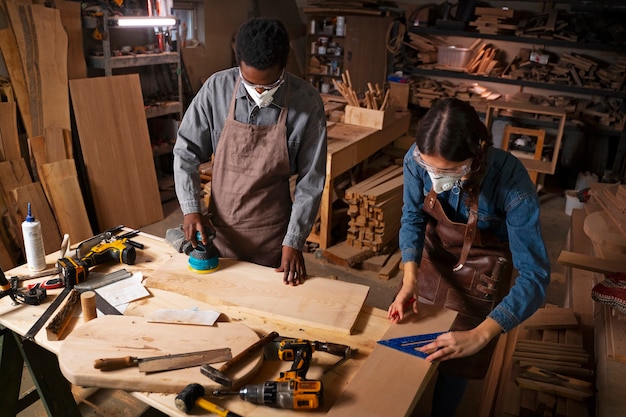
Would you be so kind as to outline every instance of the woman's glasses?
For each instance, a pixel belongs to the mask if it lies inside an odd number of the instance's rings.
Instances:
[[[416,146],[413,152],[413,157],[416,162],[423,168],[427,171],[435,175],[444,175],[455,176],[460,178],[468,174],[471,170],[472,161],[471,159],[467,162],[463,164],[456,167],[448,168],[441,168],[435,167],[431,165],[424,161],[422,157],[418,147]]]

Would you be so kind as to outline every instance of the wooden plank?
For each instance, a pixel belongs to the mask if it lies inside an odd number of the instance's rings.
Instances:
[[[269,319],[305,326],[329,330],[344,334],[350,334],[369,290],[367,286],[317,277],[309,277],[304,284],[295,287],[284,285],[280,274],[272,268],[220,258],[218,269],[209,274],[200,274],[190,271],[188,267],[189,256],[176,253],[168,262],[157,269],[146,280],[146,286],[176,292],[210,304],[239,306],[244,311],[263,316]]]
[[[19,59],[24,75],[28,104],[30,110],[31,122],[29,137],[42,134],[43,132],[43,113],[41,97],[41,83],[40,74],[38,69],[39,61],[37,54],[38,50],[37,45],[37,39],[34,33],[30,4],[11,1],[5,3],[17,45]]]
[[[577,328],[579,324],[573,309],[569,308],[540,308],[530,317],[526,320],[523,324],[526,329],[549,329],[572,328]]]
[[[41,181],[47,185],[43,188],[49,190],[48,198],[54,212],[61,235],[68,233],[73,241],[78,242],[93,236],[91,225],[87,213],[82,194],[78,180],[76,169],[73,159],[66,159],[61,161],[44,164],[41,168],[42,175]]]
[[[396,274],[399,268],[400,263],[402,259],[402,252],[398,249],[387,261],[383,268],[379,272],[378,277],[384,280],[388,280]]]
[[[10,198],[12,197],[10,193],[13,189],[32,183],[32,179],[25,162],[21,157],[20,159],[0,162],[0,188],[6,201],[9,206],[15,202]]]
[[[561,252],[557,260],[559,264],[605,274],[622,272],[626,271],[626,262],[622,260],[612,259],[603,259],[592,256],[566,251],[561,251]]]
[[[21,220],[26,219],[28,203],[30,203],[33,216],[41,222],[45,253],[57,252],[61,243],[61,238],[57,224],[51,209],[46,198],[41,183],[37,182],[16,188],[12,192],[14,200],[16,203],[16,210],[15,215]]]
[[[437,362],[430,363],[421,358],[381,345],[376,345],[373,351],[337,400],[327,415],[328,417],[347,416],[387,417],[392,416],[409,416],[426,387],[428,382],[436,370]],[[392,325],[382,338],[386,339],[444,331],[449,329],[456,316],[456,312],[445,310],[438,311],[431,306],[419,305],[419,314],[409,314],[400,324]],[[391,395],[382,395],[382,393],[394,393]],[[410,404],[410,408],[406,410],[406,404]]]
[[[0,161],[5,161],[18,159],[22,158],[21,154],[17,126],[17,119],[16,102],[0,102]]]
[[[81,17],[81,6],[80,2],[61,0],[55,0],[56,8],[60,10],[60,15],[62,24],[68,36],[67,69],[68,75],[68,79],[76,79],[87,78],[87,69],[84,50],[83,49],[83,33]]]
[[[7,69],[23,123],[26,132],[29,137],[33,135],[32,126],[32,117],[29,98],[29,93],[25,74],[22,65],[16,38],[12,30],[8,28],[4,29],[0,29],[0,47]]]
[[[45,140],[46,156],[44,163],[48,163],[71,159],[73,155],[71,139],[71,133],[69,130],[59,126],[45,126],[43,135]]]
[[[137,228],[163,220],[163,214],[147,124],[138,74],[126,75],[70,80],[70,89],[83,156],[99,227],[103,230],[121,224]],[[98,97],[97,105],[94,105],[94,97]]]
[[[32,5],[29,10],[32,15],[32,27],[33,35],[36,39],[36,70],[40,79],[40,98],[43,118],[41,129],[52,126],[56,126],[70,130],[71,126],[70,119],[67,66],[68,37],[62,25],[59,10],[39,5]]]

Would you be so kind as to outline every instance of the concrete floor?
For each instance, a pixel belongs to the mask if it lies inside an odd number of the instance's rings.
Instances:
[[[544,237],[552,264],[552,282],[545,302],[559,306],[566,306],[566,298],[564,267],[556,263],[560,252],[564,247],[569,227],[569,217],[565,212],[565,201],[564,190],[554,187],[545,186],[540,193],[541,207],[541,219]],[[375,272],[356,270],[331,264],[324,259],[320,250],[305,254],[308,274],[318,276],[335,276],[340,280],[369,285],[370,291],[366,300],[366,304],[386,310],[391,301],[402,278],[402,271],[387,281],[380,280]],[[164,220],[154,224],[141,228],[142,231],[159,236],[164,238],[166,229],[178,226],[182,221],[182,214],[173,195],[171,184],[166,177],[161,182],[162,195],[163,199]],[[466,415],[467,410],[477,409],[482,385],[480,381],[470,383],[460,409],[466,411],[457,415]],[[424,416],[429,414],[430,410],[429,404],[432,388],[432,383],[423,398],[418,404],[414,416]],[[42,417],[47,415],[39,401],[17,416],[22,417]],[[86,412],[82,415],[121,415],[112,410],[105,414]],[[23,386],[26,391],[29,385],[29,377],[25,375]],[[115,403],[115,399],[109,402]],[[99,408],[104,407],[100,403]]]

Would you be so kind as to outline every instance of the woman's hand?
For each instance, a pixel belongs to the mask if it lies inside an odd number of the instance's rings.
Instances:
[[[418,313],[417,301],[418,297],[417,272],[417,264],[414,262],[409,262],[404,265],[404,274],[402,287],[396,296],[394,300],[388,309],[388,318],[393,324],[397,323],[403,319],[405,310],[411,305],[414,312]]]
[[[458,331],[443,333],[433,342],[423,346],[419,350],[425,353],[430,353],[426,360],[431,361],[440,360],[440,361],[469,356],[479,351],[483,348],[496,336],[502,332],[501,328],[492,318],[486,318],[482,323],[473,329],[465,331]]]

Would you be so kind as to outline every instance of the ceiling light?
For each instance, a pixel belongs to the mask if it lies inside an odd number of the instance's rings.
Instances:
[[[121,16],[110,19],[113,26],[124,27],[163,27],[174,26],[176,23],[176,19],[173,17],[137,17]]]

